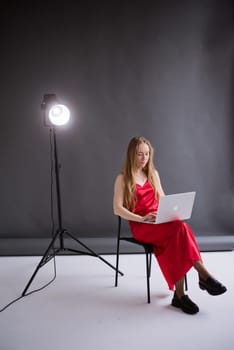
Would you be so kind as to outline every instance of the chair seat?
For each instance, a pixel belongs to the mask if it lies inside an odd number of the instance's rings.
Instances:
[[[149,253],[153,253],[153,251],[154,249],[152,244],[151,243],[147,243],[136,240],[134,237],[120,237],[121,240],[123,240],[133,243],[137,244],[144,247],[145,250]]]

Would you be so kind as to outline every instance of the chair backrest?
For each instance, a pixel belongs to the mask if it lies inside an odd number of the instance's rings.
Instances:
[[[118,226],[117,237],[118,243],[120,239],[121,240],[127,241],[141,246],[147,251],[145,252],[153,252],[153,245],[149,243],[141,242],[142,241],[136,240],[133,236],[127,235],[129,236],[124,235],[123,237],[121,234],[122,224],[122,220],[120,216],[118,216]]]

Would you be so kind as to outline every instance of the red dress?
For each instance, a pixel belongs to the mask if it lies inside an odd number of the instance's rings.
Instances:
[[[192,231],[187,223],[178,220],[171,222],[159,224],[151,224],[128,221],[133,235],[138,240],[143,242],[152,243],[154,246],[154,252],[162,272],[168,284],[169,289],[173,291],[175,283],[183,277],[191,268],[196,260],[202,261],[199,249]],[[158,201],[154,190],[148,180],[143,186],[136,184],[136,204],[133,212],[142,216],[144,216],[150,212],[156,212],[158,207]]]

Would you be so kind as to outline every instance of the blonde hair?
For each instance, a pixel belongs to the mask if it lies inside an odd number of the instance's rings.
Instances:
[[[136,201],[135,194],[136,185],[134,177],[135,163],[137,150],[140,144],[144,143],[148,145],[149,149],[149,159],[146,165],[143,170],[148,180],[155,190],[157,196],[156,181],[155,168],[153,162],[154,149],[151,144],[147,139],[142,136],[139,137],[135,137],[131,139],[128,146],[122,171],[124,184],[124,193],[123,204],[127,209],[132,210],[134,207]]]

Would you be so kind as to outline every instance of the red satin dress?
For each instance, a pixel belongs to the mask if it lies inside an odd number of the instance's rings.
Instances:
[[[177,220],[177,221],[159,224],[151,224],[128,221],[134,238],[140,241],[153,244],[154,246],[154,253],[170,290],[174,290],[175,283],[181,279],[191,268],[196,260],[202,261],[199,249],[193,233],[188,224],[182,221]],[[144,216],[151,212],[156,212],[158,207],[158,201],[153,188],[147,179],[143,186],[136,184],[136,203],[135,207],[132,211],[137,214]]]

